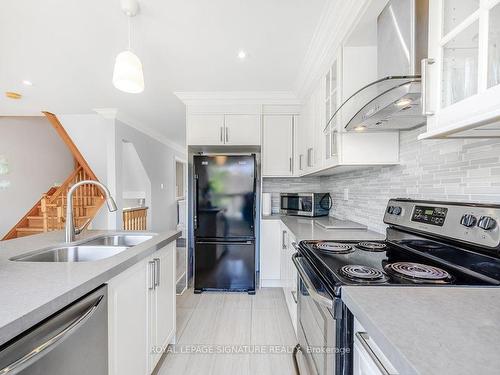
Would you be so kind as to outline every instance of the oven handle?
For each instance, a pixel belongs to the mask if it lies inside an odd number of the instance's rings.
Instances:
[[[292,260],[296,268],[298,273],[304,284],[308,292],[312,299],[321,305],[325,306],[330,309],[334,309],[334,303],[333,299],[325,297],[319,293],[314,286],[300,262],[299,258],[302,257],[297,253],[292,256]]]

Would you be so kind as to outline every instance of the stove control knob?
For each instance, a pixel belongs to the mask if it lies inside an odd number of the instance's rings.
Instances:
[[[477,218],[473,215],[469,214],[464,214],[461,219],[460,223],[464,226],[467,227],[471,227],[475,226],[477,222]]]
[[[396,206],[396,207],[393,208],[393,212],[391,212],[395,215],[400,215],[402,211],[401,207]]]
[[[388,213],[391,214],[393,213],[394,207],[393,206],[389,206],[387,210]]]
[[[490,217],[486,216],[482,216],[479,220],[477,226],[485,230],[491,230],[495,228],[497,224],[496,220]]]

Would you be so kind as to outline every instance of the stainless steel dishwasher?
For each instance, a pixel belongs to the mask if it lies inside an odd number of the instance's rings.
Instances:
[[[107,286],[102,286],[58,312],[2,346],[0,350],[0,374],[41,375],[89,375],[107,375],[108,371]]]

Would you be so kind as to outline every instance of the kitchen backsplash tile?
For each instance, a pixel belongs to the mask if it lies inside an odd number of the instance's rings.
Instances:
[[[430,140],[418,141],[416,137],[423,132],[424,128],[400,132],[400,164],[395,166],[372,167],[368,169],[325,177],[318,177],[294,179],[263,179],[263,192],[273,192],[273,205],[279,206],[279,193],[295,191],[323,191],[331,193],[334,203],[331,211],[331,215],[360,222],[366,225],[371,229],[381,232],[385,231],[385,226],[382,222],[383,213],[388,200],[393,197],[403,197],[440,200],[467,201],[500,203],[500,139],[474,140]],[[343,201],[344,191],[349,188],[349,201]]]

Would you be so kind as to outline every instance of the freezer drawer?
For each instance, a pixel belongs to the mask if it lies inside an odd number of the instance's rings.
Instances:
[[[69,306],[4,345],[0,349],[0,374],[39,375],[89,375],[108,375],[107,303],[106,294],[107,290],[104,286]]]
[[[194,279],[195,287],[195,291],[199,292],[205,290],[246,291],[251,292],[255,292],[255,241],[235,242],[197,241],[195,244],[195,274]]]

